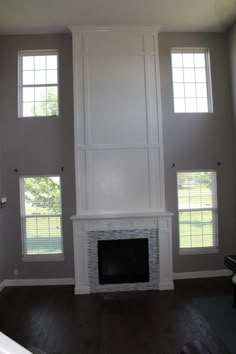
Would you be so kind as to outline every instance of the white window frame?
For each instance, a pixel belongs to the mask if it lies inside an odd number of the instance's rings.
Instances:
[[[59,93],[59,54],[57,49],[49,49],[45,50],[22,50],[18,52],[18,117],[21,118],[38,118],[42,117],[45,118],[50,117],[50,118],[54,117],[58,117],[60,116]],[[58,114],[49,116],[48,115],[38,116],[34,115],[30,116],[24,116],[23,113],[23,88],[26,87],[49,87],[51,86],[57,86],[58,97],[57,101],[58,107]],[[57,84],[53,84],[23,85],[23,57],[26,56],[39,56],[42,55],[44,56],[49,55],[56,55],[57,57]]]
[[[176,115],[183,114],[192,114],[190,115],[197,114],[195,115],[204,114],[210,114],[214,112],[213,105],[212,84],[211,73],[210,56],[210,52],[209,48],[203,47],[175,47],[171,48],[171,65],[172,87],[172,92],[173,104],[174,114],[178,114]],[[173,69],[172,60],[172,53],[204,53],[205,57],[206,79],[207,92],[208,110],[207,112],[175,112],[175,106],[174,102],[175,98],[174,93]]]
[[[21,235],[22,257],[22,261],[25,262],[32,262],[37,261],[35,262],[54,261],[64,261],[64,240],[63,235],[62,212],[62,199],[61,176],[57,174],[51,174],[49,175],[22,175],[19,180],[20,190],[20,204],[21,226]],[[25,248],[26,223],[26,219],[30,216],[25,216],[25,199],[24,178],[37,178],[44,177],[59,177],[60,179],[60,196],[61,214],[59,215],[61,224],[61,231],[62,249],[62,253],[58,254],[38,254],[28,255]],[[44,215],[44,217],[49,217],[55,215]]]
[[[194,170],[196,169],[192,170],[178,170],[177,173],[176,177],[177,185],[177,198],[178,218],[177,216],[178,222],[178,241],[179,239],[178,253],[179,255],[204,254],[208,254],[219,253],[219,248],[218,225],[218,218],[217,185],[217,174],[216,170],[212,169],[202,169]],[[197,208],[189,209],[179,209],[178,194],[178,173],[192,173],[194,172],[198,172],[196,173],[205,172],[213,172],[215,181],[214,180],[213,202],[213,207],[211,208],[203,208],[195,209]],[[210,210],[212,211],[213,219],[212,226],[213,224],[213,239],[216,243],[211,247],[201,247],[181,248],[180,245],[180,223],[179,216],[180,212],[203,211],[205,210],[205,211]]]

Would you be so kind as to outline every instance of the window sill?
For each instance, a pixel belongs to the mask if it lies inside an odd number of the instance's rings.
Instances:
[[[41,119],[46,118],[58,118],[61,116],[59,115],[53,115],[47,116],[48,115],[44,116],[18,116],[19,119],[32,119],[43,118]]]
[[[213,248],[193,248],[183,249],[179,249],[178,254],[181,255],[194,255],[211,254],[218,254],[220,252],[219,248],[211,247]]]
[[[57,261],[64,261],[64,255],[59,255],[60,254],[56,255],[26,255],[22,257],[22,261],[25,262],[40,262]]]
[[[215,113],[213,111],[209,111],[207,112],[172,112],[176,115],[181,115],[185,116],[186,115],[197,115],[195,116],[204,115],[211,115]]]

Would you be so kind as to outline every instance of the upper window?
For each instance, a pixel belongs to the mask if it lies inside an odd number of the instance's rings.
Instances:
[[[177,176],[178,192],[178,205],[179,227],[179,241],[180,249],[191,249],[202,250],[212,248],[216,248],[218,245],[217,232],[217,199],[216,176],[216,171],[184,171],[182,172],[178,172]]]
[[[19,52],[19,117],[33,117],[58,116],[58,55],[57,51],[53,50],[51,51],[37,51],[31,52],[25,51]]]
[[[22,177],[20,180],[21,204],[22,239],[23,249],[23,256],[38,255],[57,255],[63,253],[61,218],[62,214],[61,209],[61,197],[60,176],[41,176],[39,177]]]
[[[173,93],[174,97],[174,113],[194,113],[212,112],[212,106],[211,83],[210,77],[209,54],[208,50],[204,49],[174,49],[171,51],[172,67]]]

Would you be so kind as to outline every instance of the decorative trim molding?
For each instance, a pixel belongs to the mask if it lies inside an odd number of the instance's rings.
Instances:
[[[73,285],[76,283],[75,282],[74,278],[46,278],[44,279],[8,279],[4,280],[1,284],[3,284],[4,287],[13,286],[45,286],[64,285]]]
[[[223,270],[213,270],[207,271],[191,272],[173,273],[173,279],[175,280],[188,279],[203,278],[220,277],[224,277],[232,275],[232,273],[231,271],[226,269],[221,269]]]

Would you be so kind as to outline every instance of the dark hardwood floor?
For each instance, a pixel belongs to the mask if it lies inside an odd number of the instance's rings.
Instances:
[[[209,279],[184,280],[175,282],[176,291],[151,291],[130,293],[108,294],[98,294],[78,296],[73,295],[73,286],[35,287],[24,287],[6,288],[0,294],[0,330],[26,348],[35,347],[42,349],[47,353],[68,354],[179,354],[182,346],[187,342],[193,340],[200,340],[206,344],[213,354],[229,354],[224,345],[213,331],[205,319],[192,302],[192,297],[211,295],[231,294],[232,287],[230,278],[215,278]]]

